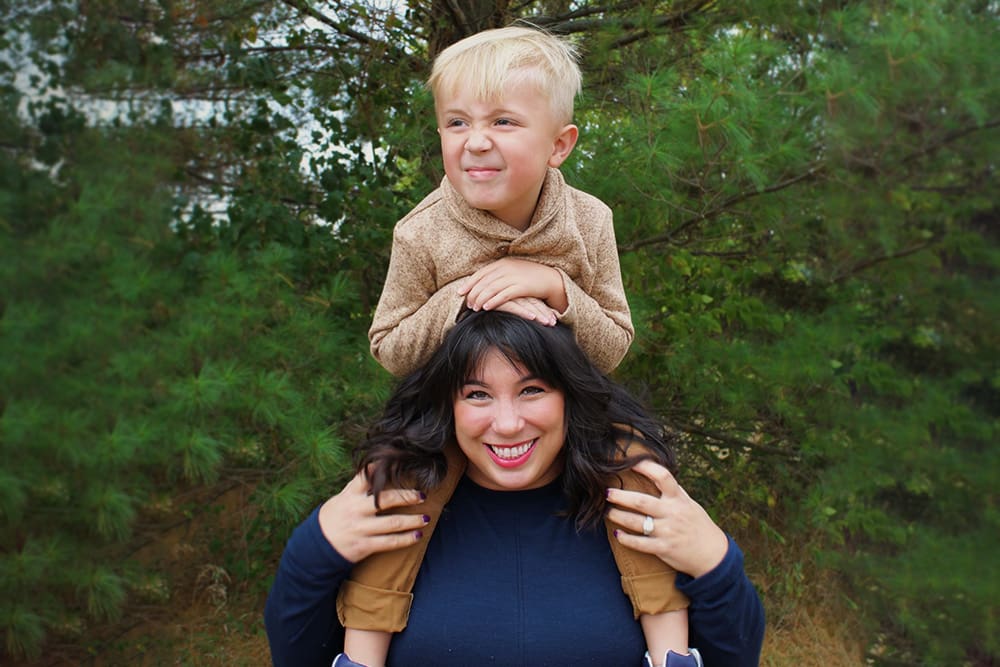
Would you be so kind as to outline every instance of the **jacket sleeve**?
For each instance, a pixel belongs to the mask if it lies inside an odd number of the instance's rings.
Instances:
[[[607,374],[617,367],[627,352],[634,336],[634,330],[624,289],[613,225],[609,214],[607,221],[601,228],[601,233],[592,251],[595,276],[589,293],[576,284],[565,272],[560,270],[568,301],[568,308],[558,318],[571,327],[581,347],[597,367]]]
[[[382,293],[374,315],[369,335],[371,353],[384,368],[396,376],[403,376],[421,366],[439,345],[447,332],[453,327],[465,300],[449,285],[437,286],[433,264],[427,250],[404,236],[397,227],[394,237],[388,270]]]
[[[689,615],[690,645],[701,652],[705,665],[713,667],[758,667],[765,628],[765,616],[760,598],[745,572],[743,554],[731,536],[728,551],[722,562],[714,570],[696,579],[678,572],[676,583],[678,589],[690,598]]]
[[[331,547],[319,528],[318,507],[292,534],[283,553],[265,607],[265,625],[274,667],[329,667],[336,655],[342,651],[344,631],[336,614],[336,598],[340,585],[348,577],[352,565]]]

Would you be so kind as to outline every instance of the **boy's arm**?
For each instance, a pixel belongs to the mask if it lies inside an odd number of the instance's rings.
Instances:
[[[433,264],[426,250],[397,235],[394,237],[390,261],[384,286],[369,332],[371,353],[380,364],[394,375],[402,376],[418,368],[434,351],[454,324],[463,306],[464,298],[448,285],[436,286],[434,278]]]
[[[505,309],[526,318],[521,309],[503,308],[518,299],[531,298],[541,299],[553,310],[556,317],[572,327],[582,349],[602,371],[609,372],[616,368],[626,353],[634,334],[629,308],[625,297],[612,225],[609,217],[602,236],[595,242],[594,263],[595,273],[589,293],[577,285],[566,272],[531,259],[507,257],[495,261],[480,269],[461,284],[457,293],[465,296],[471,309]],[[544,324],[555,324],[541,317],[537,318]]]
[[[624,289],[613,226],[609,218],[594,246],[593,252],[595,275],[589,293],[576,284],[565,271],[561,271],[568,307],[558,314],[561,321],[572,327],[578,342],[583,350],[602,371],[610,372],[616,368],[626,354],[634,336],[634,329]]]

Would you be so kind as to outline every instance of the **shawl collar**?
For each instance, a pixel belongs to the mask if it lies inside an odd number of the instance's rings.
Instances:
[[[442,196],[451,218],[458,221],[475,236],[480,238],[508,242],[518,239],[525,240],[541,232],[565,207],[566,184],[560,170],[549,167],[535,210],[528,228],[523,232],[503,222],[487,211],[474,208],[455,190],[446,177],[442,179],[441,186]]]

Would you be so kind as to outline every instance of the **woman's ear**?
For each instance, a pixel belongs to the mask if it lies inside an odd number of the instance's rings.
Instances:
[[[563,127],[556,136],[553,146],[553,151],[547,164],[552,167],[559,167],[572,151],[578,139],[579,131],[577,126],[570,124]]]

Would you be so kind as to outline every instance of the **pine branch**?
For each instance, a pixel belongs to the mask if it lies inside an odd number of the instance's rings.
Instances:
[[[532,24],[543,27],[552,32],[563,32],[559,29],[560,24],[567,24],[576,20],[614,12],[621,12],[633,9],[641,4],[641,0],[629,0],[614,6],[596,5],[589,5],[552,17],[541,16],[528,19]],[[518,8],[522,9],[533,4],[533,0],[528,0]]]
[[[976,132],[992,129],[1000,127],[1000,119],[994,119],[979,125],[968,126],[951,132],[945,135],[937,141],[909,155],[902,159],[902,163],[905,164],[930,154],[949,144]]]
[[[331,28],[338,34],[348,38],[365,47],[383,54],[389,62],[404,65],[407,71],[417,71],[419,67],[418,61],[412,56],[399,47],[376,38],[369,34],[356,30],[343,22],[335,20],[309,6],[306,0],[280,0],[285,4]]]
[[[222,13],[215,13],[211,15],[200,14],[196,20],[176,20],[173,26],[194,27],[200,29],[204,29],[213,24],[226,23],[236,19],[251,15],[257,10],[265,7],[269,4],[269,0],[260,0],[256,2],[242,6],[238,10],[228,14]],[[160,21],[156,18],[137,17],[126,14],[118,14],[115,18],[124,23],[134,26],[146,26],[155,27]]]
[[[733,206],[744,201],[766,194],[777,192],[812,179],[823,170],[823,166],[818,164],[811,167],[801,174],[789,178],[762,189],[746,191],[729,197],[720,204],[708,210],[698,214],[684,221],[671,230],[663,234],[636,241],[632,243],[619,246],[619,252],[625,252],[633,251],[646,246],[673,243],[678,236],[696,225],[714,218],[725,212]]]
[[[695,435],[743,450],[749,449],[755,452],[778,456],[785,458],[794,458],[798,456],[798,452],[774,446],[755,443],[716,431],[711,431],[689,423],[682,423],[675,421],[670,421],[671,426],[689,434]]]
[[[936,244],[939,239],[936,237],[924,242],[920,243],[894,253],[889,253],[869,258],[856,263],[847,270],[836,275],[830,281],[831,284],[837,284],[879,264],[890,261],[903,258],[920,252]]]
[[[247,55],[272,54],[302,52],[308,53],[315,52],[323,52],[339,58],[342,54],[341,50],[333,46],[318,44],[304,44],[297,46],[277,46],[273,45],[253,47],[246,47],[239,49],[238,54],[242,56]],[[202,52],[187,54],[177,58],[178,62],[189,63],[211,61],[224,61],[232,55],[222,51],[215,51],[211,52]]]
[[[629,18],[597,18],[598,15],[614,12],[624,12],[642,3],[629,1],[613,7],[600,6],[578,10],[562,16],[550,18],[538,17],[531,21],[557,34],[569,34],[594,31],[610,27],[614,27],[632,32],[619,38],[612,43],[612,47],[619,48],[651,36],[655,33],[645,25]],[[651,22],[652,28],[661,30],[668,27],[678,30],[687,28],[693,15],[706,12],[715,6],[715,0],[699,0],[691,5],[665,15],[655,17]]]

